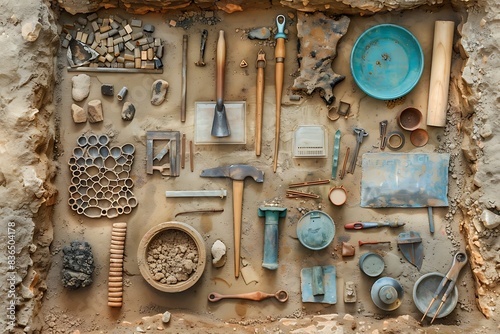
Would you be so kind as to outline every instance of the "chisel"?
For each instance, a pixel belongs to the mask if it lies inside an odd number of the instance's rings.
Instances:
[[[345,225],[344,228],[347,229],[351,229],[356,230],[374,228],[385,227],[389,227],[394,228],[401,227],[405,225],[405,223],[393,222],[353,222],[355,223],[350,223]]]

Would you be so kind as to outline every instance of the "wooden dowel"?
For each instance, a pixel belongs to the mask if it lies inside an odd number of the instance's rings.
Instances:
[[[450,79],[451,59],[453,39],[454,29],[454,21],[435,21],[433,49],[429,90],[429,96],[427,114],[427,125],[441,127],[446,126],[446,116],[448,103],[449,83]]]

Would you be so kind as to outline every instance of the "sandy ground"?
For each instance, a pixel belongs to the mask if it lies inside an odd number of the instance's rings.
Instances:
[[[376,320],[408,314],[416,320],[421,316],[413,303],[411,293],[415,280],[426,272],[446,272],[456,251],[466,249],[458,230],[459,218],[455,213],[450,224],[445,217],[450,211],[446,208],[434,209],[436,233],[430,236],[426,209],[364,209],[359,207],[361,169],[358,165],[354,174],[326,185],[311,187],[310,191],[320,194],[320,200],[285,199],[284,192],[289,183],[330,177],[333,136],[337,128],[342,130],[341,158],[347,147],[354,149],[355,138],[350,129],[354,126],[364,127],[369,134],[359,153],[378,152],[378,121],[389,120],[389,131],[397,129],[396,114],[407,105],[426,110],[429,80],[433,22],[438,19],[461,21],[458,14],[446,8],[436,12],[414,11],[410,13],[378,15],[370,18],[353,17],[348,32],[340,42],[333,68],[347,78],[333,90],[337,99],[351,104],[351,117],[333,122],[326,117],[328,108],[317,94],[302,97],[300,102],[290,102],[288,97],[298,65],[296,61],[296,16],[283,10],[256,11],[229,15],[217,14],[222,21],[214,26],[192,25],[187,29],[169,27],[168,22],[179,17],[153,14],[141,19],[156,26],[156,35],[166,42],[165,70],[162,75],[140,74],[91,74],[91,94],[80,106],[92,99],[100,97],[100,84],[113,83],[116,91],[125,85],[130,89],[127,99],[138,107],[135,120],[125,124],[120,118],[121,103],[114,98],[103,98],[104,123],[92,125],[74,125],[70,115],[72,74],[65,72],[64,49],[58,60],[60,81],[56,92],[60,114],[61,172],[57,182],[61,197],[55,208],[54,260],[48,280],[49,286],[42,312],[48,332],[64,332],[75,329],[85,332],[102,330],[109,331],[122,321],[135,322],[142,317],[170,310],[184,310],[209,318],[237,324],[261,324],[279,318],[303,316],[309,314],[348,313],[369,320],[376,329]],[[179,178],[167,178],[157,174],[147,175],[145,171],[145,130],[178,129],[192,141],[194,133],[194,102],[214,100],[216,35],[220,29],[225,29],[227,45],[227,70],[226,101],[247,101],[247,145],[195,146],[195,172],[183,169]],[[131,174],[135,184],[133,191],[140,204],[130,214],[114,219],[89,219],[74,213],[67,205],[69,177],[67,164],[78,136],[84,133],[108,134],[112,145],[134,144],[136,148],[135,161]],[[182,293],[171,294],[155,291],[140,275],[136,258],[138,243],[147,230],[161,222],[174,220],[175,212],[206,207],[224,208],[224,214],[182,215],[175,220],[188,223],[201,233],[208,251],[215,240],[220,239],[228,246],[228,262],[221,270],[208,265],[202,278],[194,287]],[[426,58],[423,76],[416,88],[402,100],[392,105],[367,97],[355,86],[347,66],[353,43],[365,29],[378,23],[402,23],[418,38]],[[247,162],[265,172],[265,182],[261,184],[246,180],[244,192],[242,255],[258,273],[259,281],[247,285],[242,278],[233,278],[233,263],[231,190],[227,199],[164,199],[164,190],[231,189],[230,180],[205,179],[197,177],[204,168]],[[274,118],[274,48],[247,39],[243,30],[260,26],[273,27],[276,15],[284,13],[287,18],[288,39],[286,50],[284,105],[282,109],[281,143],[278,172],[272,173]],[[398,278],[405,290],[402,305],[397,311],[386,313],[376,308],[368,295],[374,280],[363,275],[358,268],[358,255],[372,249],[384,256],[386,267],[383,275]],[[97,266],[92,287],[77,291],[64,290],[60,283],[61,249],[74,239],[88,241],[93,247]],[[129,222],[126,245],[124,307],[118,311],[106,306],[108,258],[111,223],[117,221]],[[407,222],[403,230],[420,232],[424,240],[424,263],[420,272],[404,260],[394,240],[400,231],[384,229],[362,232],[346,232],[342,225],[354,221],[385,221]],[[295,228],[300,215],[298,207],[323,210],[335,220],[336,238],[326,250],[308,251],[297,240]],[[301,304],[300,270],[315,265],[335,265],[337,270],[337,305]],[[280,222],[279,269],[272,272],[261,268],[263,229],[263,219],[257,217],[257,207],[271,202],[278,203],[288,209],[287,217]],[[327,131],[329,151],[327,159],[296,159],[291,156],[293,130],[296,125],[324,125]],[[254,61],[260,47],[266,52],[267,57],[263,143],[262,157],[254,155],[255,72]],[[471,272],[467,266],[458,280],[459,303],[453,314],[438,322],[448,325],[472,325],[483,316],[476,310]],[[236,293],[259,290],[273,292],[280,289],[288,290],[291,299],[285,304],[278,304],[274,299],[261,302],[227,301],[211,304],[206,297],[209,292]],[[182,34],[189,34],[187,112],[186,124],[179,121]],[[346,240],[356,245],[358,240],[392,240],[391,247],[370,246],[356,247],[356,257],[341,259],[339,243]],[[170,83],[167,99],[160,107],[149,104],[151,83],[157,79],[164,79]],[[408,140],[401,152],[429,152],[438,151],[444,128],[429,128],[430,142],[424,148],[415,148]],[[327,201],[328,190],[335,185],[343,185],[348,191],[348,201],[342,208],[335,208]],[[359,302],[349,305],[342,301],[344,281],[355,281]],[[200,33],[205,27],[209,32],[205,67],[197,67]],[[243,69],[238,65],[243,58],[250,66]],[[62,22],[71,22],[75,17],[63,16]],[[99,12],[103,15],[114,12]]]

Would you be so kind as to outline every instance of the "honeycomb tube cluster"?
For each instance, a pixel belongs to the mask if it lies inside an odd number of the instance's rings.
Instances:
[[[71,209],[90,218],[98,218],[102,217],[115,218],[122,214],[128,214],[137,206],[138,202],[132,191],[134,183],[130,176],[134,158],[135,148],[132,144],[126,144],[109,148],[109,139],[107,135],[81,135],[77,140],[77,144],[69,161],[69,167],[71,174],[71,183],[68,189],[69,193],[68,203]]]

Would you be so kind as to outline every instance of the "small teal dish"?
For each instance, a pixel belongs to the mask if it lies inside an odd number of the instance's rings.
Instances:
[[[331,243],[334,238],[335,232],[335,225],[333,219],[327,214],[318,210],[312,210],[300,218],[297,224],[297,236],[301,244],[305,247],[311,250],[320,250],[326,248]]]
[[[423,72],[424,60],[422,49],[417,39],[406,29],[397,25],[389,24],[381,24],[366,30],[358,39],[352,49],[350,62],[351,72],[356,83],[367,95],[380,100],[393,100],[408,94],[417,84]]]

